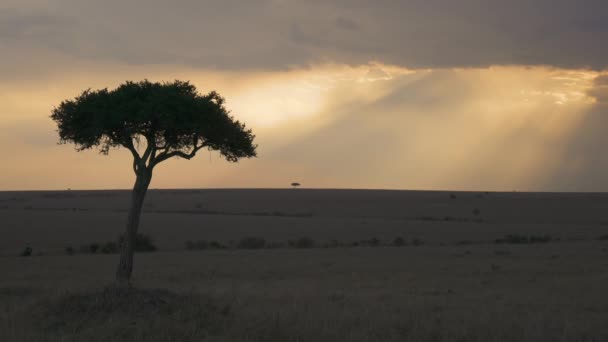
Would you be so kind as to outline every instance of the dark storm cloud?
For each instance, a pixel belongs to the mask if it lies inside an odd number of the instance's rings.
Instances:
[[[114,60],[134,64],[177,64],[226,69],[279,69],[322,62],[361,64],[372,60],[409,67],[470,67],[507,64],[532,65],[550,65],[559,67],[605,69],[608,65],[608,36],[608,1],[580,0],[459,0],[413,0],[409,1],[375,0],[298,1],[294,0],[150,1],[131,2],[114,0],[100,1],[67,0],[52,4],[0,5],[0,46],[4,49],[46,49],[85,59]],[[4,62],[19,65],[19,59],[15,58]]]

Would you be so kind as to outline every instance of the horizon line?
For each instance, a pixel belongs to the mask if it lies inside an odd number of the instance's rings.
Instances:
[[[190,191],[213,190],[253,190],[293,190],[302,191],[306,190],[319,191],[325,191],[329,190],[338,191],[378,191],[411,192],[448,192],[471,193],[550,193],[579,194],[603,194],[608,193],[608,191],[584,191],[562,190],[486,190],[442,189],[424,189],[386,188],[345,188],[338,187],[334,188],[314,187],[303,187],[301,186],[295,189],[289,185],[284,187],[217,187],[195,188],[149,188],[148,191]],[[97,191],[101,192],[106,191],[133,191],[129,188],[83,189],[75,189],[67,188],[65,189],[28,189],[10,190],[0,189],[0,193],[35,192],[88,192]]]

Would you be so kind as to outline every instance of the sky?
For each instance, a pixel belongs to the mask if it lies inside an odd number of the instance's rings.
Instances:
[[[228,109],[255,132],[259,157],[234,164],[221,160],[217,153],[203,152],[191,161],[172,159],[158,166],[150,188],[283,188],[296,181],[309,188],[365,188],[384,189],[516,191],[608,191],[608,83],[608,2],[601,0],[323,0],[177,0],[173,1],[3,0],[0,4],[0,140],[3,157],[0,166],[0,190],[103,189],[130,188],[134,181],[129,152],[113,149],[107,157],[95,151],[76,152],[71,145],[59,145],[56,127],[49,117],[52,109],[86,89],[113,88],[127,80],[171,81],[177,79],[191,81],[203,94],[214,89],[226,98]]]

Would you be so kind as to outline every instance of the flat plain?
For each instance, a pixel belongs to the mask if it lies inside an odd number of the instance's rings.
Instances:
[[[79,253],[80,246],[114,240],[124,229],[130,191],[0,192],[0,341],[440,341],[608,341],[608,193],[453,192],[283,189],[271,190],[210,189],[206,190],[150,190],[139,231],[154,238],[158,252],[136,254],[134,284],[145,291],[143,303],[98,308],[104,302],[104,286],[111,284],[118,259],[117,254]],[[241,249],[238,242],[247,237],[262,237],[273,248]],[[186,241],[216,241],[225,248],[186,251]],[[315,242],[313,248],[293,248],[287,243],[305,237]],[[32,257],[20,256],[25,247],[32,247]],[[73,256],[65,253],[69,245],[77,252]]]

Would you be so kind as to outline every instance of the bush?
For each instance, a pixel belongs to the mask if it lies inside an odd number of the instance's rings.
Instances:
[[[75,253],[75,251],[73,247],[71,246],[67,246],[66,248],[65,246],[65,251],[67,255],[74,255]]]
[[[261,249],[266,247],[266,240],[262,238],[256,237],[245,237],[238,242],[237,247],[237,248],[244,249]]]
[[[608,240],[608,235],[603,235],[599,237],[598,236],[598,240],[600,240],[604,241]]]
[[[280,242],[271,242],[266,244],[266,248],[273,249],[284,248],[285,246],[285,244]]]
[[[422,239],[418,238],[414,238],[413,240],[412,238],[412,245],[416,246],[420,246],[424,245],[424,241]]]
[[[514,234],[510,234],[503,237],[505,238],[495,240],[496,243],[501,244],[524,244],[529,242],[528,237],[523,235]]]
[[[209,244],[210,248],[215,249],[225,249],[226,247],[226,246],[217,241],[211,241]]]
[[[117,243],[112,241],[111,241],[104,243],[101,247],[101,253],[106,254],[114,254],[119,252],[119,247]]]
[[[406,244],[406,242],[404,238],[400,237],[396,237],[393,241],[392,245],[398,247],[405,246]]]
[[[551,241],[552,239],[552,237],[548,235],[544,235],[542,236],[530,236],[529,239],[530,243],[546,243]]]
[[[530,236],[515,234],[508,234],[504,238],[495,240],[495,243],[500,244],[527,244],[542,243],[546,243],[551,241],[554,239],[549,235],[534,235]]]
[[[461,241],[457,241],[456,244],[457,245],[461,246],[465,245],[469,245],[474,244],[474,241],[470,240],[459,240]]]
[[[23,257],[27,257],[32,256],[33,250],[30,246],[26,246],[21,253],[22,258]]]
[[[158,249],[155,245],[153,239],[149,236],[138,232],[136,236],[134,250],[137,252],[153,252]],[[124,240],[124,235],[121,235],[118,240],[118,246],[120,250]]]
[[[381,241],[377,238],[374,237],[369,240],[368,239],[368,244],[373,247],[376,247],[380,245]]]
[[[99,249],[99,244],[95,243],[92,243],[88,245],[89,249],[89,250],[91,254],[95,254]]]
[[[297,248],[312,248],[316,245],[315,244],[314,240],[309,237],[303,237],[296,240],[289,240],[288,243],[290,247]]]
[[[334,239],[331,240],[325,244],[325,247],[328,248],[335,248],[340,247],[340,242],[338,240]]]

